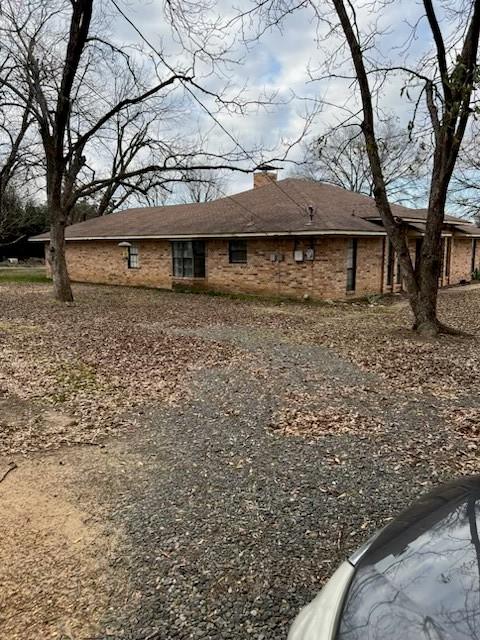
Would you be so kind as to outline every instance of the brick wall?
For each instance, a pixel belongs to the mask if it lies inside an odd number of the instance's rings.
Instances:
[[[365,295],[375,293],[381,292],[382,276],[382,259],[384,259],[384,238],[359,238],[357,249],[357,278],[356,295]]]
[[[450,240],[451,244],[450,272],[448,276],[446,270],[448,238],[445,236],[443,248],[444,253],[443,262],[443,269],[440,281],[440,286],[445,286],[459,284],[460,281],[465,280],[470,281],[471,277],[472,243],[471,239],[456,238],[452,237]],[[396,283],[397,275],[398,261],[396,255],[394,262],[394,280],[393,287],[387,284],[388,252],[388,239],[385,243],[384,272],[384,292],[400,291],[403,286]],[[415,266],[416,242],[416,238],[410,238],[408,244],[411,257]],[[480,258],[480,245],[477,249],[477,258]]]
[[[313,298],[328,298],[337,299],[352,295],[360,296],[379,291],[381,274],[382,242],[377,238],[358,238],[356,291],[352,294],[346,293],[347,238],[328,238],[295,240],[291,239],[248,239],[248,259],[246,264],[228,264],[228,240],[209,240],[208,249],[208,284],[212,289],[241,292],[252,292],[299,297],[307,295]],[[295,262],[294,249],[304,250],[314,248],[314,261]],[[281,256],[281,260],[272,261],[273,256]]]
[[[67,263],[72,281],[170,288],[176,284],[197,286],[213,290],[238,293],[257,293],[271,295],[300,297],[307,295],[314,299],[337,299],[368,295],[393,290],[386,285],[387,269],[387,244],[382,237],[358,237],[357,242],[357,268],[355,293],[346,292],[347,249],[349,238],[332,236],[313,239],[272,238],[256,239],[247,239],[247,264],[229,264],[228,239],[206,240],[206,278],[201,280],[173,278],[170,241],[140,241],[135,243],[139,250],[139,269],[128,269],[125,250],[114,241],[67,242]],[[451,284],[470,279],[471,257],[471,240],[456,239],[452,239],[452,253],[450,277]],[[314,248],[314,261],[295,262],[294,253],[296,248],[304,251],[308,248]],[[394,284],[393,291],[400,290],[400,285]],[[410,242],[410,250],[414,253],[414,242]]]
[[[139,269],[128,269],[124,250],[114,241],[67,242],[67,262],[71,278],[75,281],[170,288],[173,284],[197,284],[206,288],[223,291],[302,297],[306,294],[313,298],[346,298],[346,267],[348,238],[342,236],[309,240],[275,239],[248,239],[248,259],[246,264],[229,264],[228,239],[207,240],[206,245],[206,279],[202,280],[173,279],[170,242],[166,241],[142,241],[135,243],[139,250]],[[382,238],[358,238],[356,292],[347,295],[359,296],[378,292],[380,287],[382,251]],[[294,248],[303,249],[314,248],[315,258],[311,261],[295,262],[294,257]],[[283,258],[272,261],[272,256]]]
[[[103,241],[67,242],[66,258],[70,276],[73,281],[112,284],[147,286],[167,288],[171,287],[171,257],[170,242],[161,240],[157,241],[145,241],[134,243],[139,249],[139,269],[129,269],[126,257],[126,249],[118,246],[118,242],[112,241]]]
[[[470,281],[471,277],[472,251],[472,239],[452,238],[451,262],[450,277],[450,284],[457,284],[462,280]]]
[[[307,240],[279,239],[249,239],[247,243],[247,264],[229,264],[228,249],[228,240],[221,239],[208,241],[208,260],[207,273],[209,286],[214,289],[241,292],[254,292],[270,294],[301,297],[306,294],[314,297],[337,298],[345,295],[346,277],[346,241],[334,238],[314,241]],[[294,258],[294,248],[305,250],[312,247],[315,252],[315,259],[311,261],[296,262]]]

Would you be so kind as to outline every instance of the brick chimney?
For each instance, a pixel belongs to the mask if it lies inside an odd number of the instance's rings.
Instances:
[[[273,182],[277,181],[277,168],[270,165],[260,165],[255,171],[253,175],[253,187],[257,188],[265,186]]]

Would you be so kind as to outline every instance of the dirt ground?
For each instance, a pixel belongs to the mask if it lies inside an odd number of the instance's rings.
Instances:
[[[65,463],[60,455],[18,460],[18,467],[11,470],[0,486],[0,520],[2,524],[0,547],[0,622],[1,636],[7,638],[72,638],[93,636],[101,630],[112,597],[111,562],[118,544],[119,532],[106,528],[97,509],[83,510],[68,487],[76,481],[78,470],[76,465]],[[117,572],[113,590],[122,590]],[[12,467],[3,465],[0,469],[1,476]]]
[[[480,289],[467,287],[446,292],[440,299],[443,319],[471,333],[471,337],[422,340],[408,330],[409,312],[404,304],[301,304],[243,300],[112,287],[76,286],[76,304],[65,308],[50,300],[48,284],[0,284],[0,536],[0,637],[17,638],[105,639],[188,638],[228,639],[284,637],[297,609],[313,596],[341,558],[429,486],[455,475],[478,471]]]

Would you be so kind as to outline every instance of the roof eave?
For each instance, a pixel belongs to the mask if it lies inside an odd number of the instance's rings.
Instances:
[[[456,225],[460,224],[465,225],[474,225],[471,221],[458,218],[444,219],[443,224],[448,225]],[[426,217],[415,217],[393,216],[399,218],[404,222],[409,223],[413,223],[421,221],[426,223]],[[381,216],[362,216],[362,220],[363,219],[370,222],[376,221],[382,222]]]
[[[297,231],[259,232],[236,232],[208,234],[173,234],[151,235],[142,235],[128,234],[105,236],[77,236],[64,238],[67,241],[95,241],[106,240],[110,241],[133,240],[165,240],[188,239],[207,238],[250,237],[283,237],[319,235],[334,236],[340,235],[347,236],[373,236],[382,237],[386,236],[386,231],[377,230],[373,231],[355,230],[295,230]],[[30,242],[48,242],[49,238],[34,237],[29,239]]]

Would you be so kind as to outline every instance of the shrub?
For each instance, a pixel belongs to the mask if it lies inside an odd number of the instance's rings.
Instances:
[[[480,269],[476,267],[472,273],[472,280],[480,281]]]

